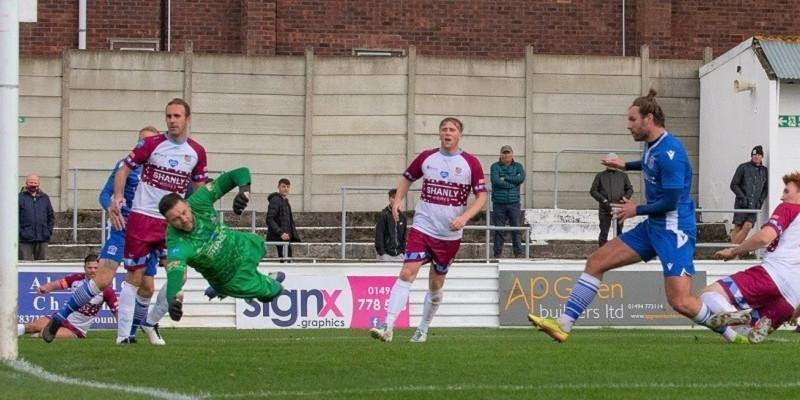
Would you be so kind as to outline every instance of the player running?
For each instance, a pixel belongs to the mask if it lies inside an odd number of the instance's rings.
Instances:
[[[424,151],[411,163],[400,180],[392,208],[393,218],[398,221],[400,208],[412,182],[423,177],[421,197],[415,208],[413,223],[406,243],[404,264],[390,294],[385,324],[370,330],[371,336],[385,342],[392,341],[395,320],[406,304],[411,286],[423,264],[431,262],[429,273],[429,290],[425,298],[421,322],[411,339],[412,342],[426,342],[428,328],[443,298],[443,286],[447,272],[459,249],[464,225],[481,210],[487,200],[484,176],[480,161],[474,156],[460,149],[459,143],[463,133],[463,123],[456,118],[448,117],[441,121],[439,127],[440,147]],[[467,208],[467,201],[471,190],[476,196],[475,202]]]
[[[199,187],[207,180],[205,149],[187,135],[191,115],[190,106],[183,99],[173,99],[165,107],[165,116],[168,132],[143,140],[127,157],[115,177],[114,192],[109,213],[110,222],[117,229],[127,228],[124,253],[125,267],[128,271],[127,281],[134,285],[124,285],[120,295],[120,305],[125,308],[134,303],[134,315],[145,315],[154,291],[140,285],[150,255],[154,252],[162,256],[165,252],[165,238],[166,222],[158,210],[158,202],[165,194],[174,192],[183,195],[192,181]],[[70,299],[54,317],[42,334],[43,339],[48,343],[52,341],[58,328],[71,312],[77,309],[110,284],[118,266],[111,260],[101,264],[96,276],[80,289],[75,291]],[[129,217],[126,222],[121,213],[121,206],[125,204],[124,189],[128,175],[140,165],[142,170]],[[129,343],[132,326],[121,325],[118,329],[117,344]]]
[[[559,342],[566,341],[574,323],[595,298],[604,273],[613,269],[658,257],[662,265],[666,296],[671,308],[701,325],[708,326],[712,312],[709,307],[691,293],[691,277],[694,273],[693,258],[696,240],[695,206],[691,196],[692,168],[684,147],[674,134],[665,130],[665,115],[655,98],[656,92],[651,89],[648,95],[636,98],[628,110],[628,120],[627,127],[635,141],[646,142],[641,160],[627,163],[620,159],[602,160],[604,166],[626,170],[641,170],[645,183],[646,204],[638,205],[628,199],[613,206],[616,217],[620,220],[646,214],[648,218],[633,229],[612,240],[592,253],[587,260],[584,271],[572,289],[564,310],[558,319],[540,317],[533,314],[527,315],[532,324]],[[729,341],[737,336],[732,330],[721,329],[720,333]]]
[[[108,233],[105,242],[100,252],[100,260],[112,260],[118,266],[123,260],[123,255],[126,231],[125,227],[118,229],[109,222]],[[142,325],[143,315],[134,315],[134,304],[128,303],[120,307],[118,315],[118,337],[124,337],[128,335],[128,344],[136,341],[135,334],[137,329]],[[134,195],[140,179],[141,165],[130,172],[126,180],[124,191],[125,203],[120,210],[122,217],[127,221],[133,201]],[[111,212],[115,181],[117,172],[124,164],[124,160],[120,160],[112,171],[99,195],[99,202],[102,208]],[[147,266],[142,277],[141,288],[152,293],[154,289],[154,277],[157,271],[160,255],[154,251],[148,255]],[[166,343],[160,335],[157,323],[152,326],[145,325],[141,328],[146,332],[151,343],[155,345],[165,345]],[[139,143],[143,144],[145,138],[159,135],[160,133],[156,128],[149,126],[139,131]],[[136,292],[136,283],[126,279],[122,284],[122,291]],[[154,312],[158,313],[157,309],[163,309],[161,316],[166,312],[167,305],[165,300],[161,300],[159,295],[159,300],[154,308]],[[127,279],[133,279],[130,274]]]
[[[761,263],[722,279],[708,286],[701,296],[710,298],[706,302],[712,301],[718,306],[713,311],[719,312],[710,318],[712,326],[747,325],[756,320],[747,336],[751,343],[759,343],[782,324],[793,320],[793,313],[800,305],[800,217],[800,172],[796,171],[782,177],[785,186],[781,198],[782,202],[776,207],[770,218],[762,227],[760,231],[735,248],[728,248],[717,252],[715,256],[726,261],[766,246],[766,253]]]
[[[222,224],[213,203],[237,186],[239,190],[233,201],[233,212],[239,216],[246,207],[249,200],[251,177],[248,168],[239,168],[223,174],[211,183],[199,188],[186,200],[174,193],[164,196],[159,203],[159,210],[166,220],[168,226],[166,235],[168,251],[166,268],[167,272],[167,297],[170,317],[177,322],[183,315],[182,302],[177,295],[183,288],[185,271],[187,264],[201,273],[218,295],[269,302],[283,291],[281,283],[286,276],[280,271],[269,276],[259,273],[257,268],[266,250],[263,238],[253,233],[236,231]]]
[[[91,300],[69,316],[61,325],[56,333],[58,338],[85,338],[88,331],[93,321],[105,302],[113,314],[117,316],[117,297],[110,285],[103,292],[95,296]],[[94,277],[98,269],[98,257],[94,254],[88,254],[84,260],[84,273],[68,275],[61,279],[41,285],[37,290],[41,294],[49,293],[54,290],[77,289]],[[18,335],[37,333],[43,330],[52,317],[44,316],[28,324],[17,324]]]

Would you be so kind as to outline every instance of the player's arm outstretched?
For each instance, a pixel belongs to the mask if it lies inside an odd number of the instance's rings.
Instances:
[[[234,188],[238,187],[239,191],[233,202],[233,210],[235,214],[240,215],[246,207],[249,201],[251,177],[248,167],[241,167],[234,170],[224,173],[211,183],[206,185],[198,190],[192,197],[202,192],[207,192],[208,194],[203,196],[211,205]]]

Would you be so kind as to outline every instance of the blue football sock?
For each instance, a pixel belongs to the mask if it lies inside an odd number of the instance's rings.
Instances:
[[[137,331],[147,316],[150,300],[149,298],[143,298],[137,294],[136,297],[135,304],[132,327],[131,328],[130,336],[135,336]]]
[[[592,302],[599,288],[600,280],[586,273],[582,273],[579,279],[573,287],[565,306],[564,314],[573,322],[578,319],[585,310]]]
[[[77,310],[84,305],[88,304],[92,298],[101,292],[93,280],[89,280],[73,291],[70,298],[53,317],[56,322],[61,323],[73,312]]]

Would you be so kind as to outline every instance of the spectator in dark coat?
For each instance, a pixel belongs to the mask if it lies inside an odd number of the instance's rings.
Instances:
[[[757,145],[751,151],[751,161],[740,164],[737,168],[730,184],[730,188],[735,194],[734,209],[742,209],[761,210],[768,194],[768,169],[763,164],[764,151],[761,145]],[[753,213],[734,213],[733,221],[734,227],[730,237],[733,244],[741,244],[747,237],[749,232],[755,223],[757,215]]]
[[[268,228],[267,241],[299,242],[301,241],[297,232],[288,198],[290,187],[290,181],[285,178],[281,178],[278,184],[278,192],[274,192],[268,196],[268,206],[266,220]],[[282,258],[281,262],[289,262],[285,259],[292,257],[292,251],[290,243],[286,248],[287,252],[284,255],[284,245],[277,246],[278,256]]]
[[[608,235],[612,219],[612,213],[611,204],[621,202],[623,197],[627,199],[631,198],[633,194],[633,188],[629,179],[626,173],[612,168],[608,168],[604,171],[598,173],[595,177],[590,190],[590,194],[598,203],[599,224],[600,230],[598,241],[599,246],[604,245],[608,239]],[[617,219],[616,224],[616,234],[622,233],[623,221]],[[609,153],[606,159],[616,159],[617,155],[613,153]]]
[[[19,260],[42,260],[47,258],[47,246],[53,232],[55,220],[54,212],[48,195],[41,190],[39,184],[39,177],[35,175],[27,175],[25,185],[20,192],[18,197],[19,209]]]
[[[500,159],[490,166],[492,189],[491,196],[493,209],[491,216],[493,226],[505,226],[507,222],[510,227],[519,227],[521,223],[521,213],[520,188],[526,177],[523,165],[514,160],[513,149],[508,145],[503,145],[500,150]],[[502,255],[506,231],[498,230],[494,234],[494,257],[499,259]],[[515,258],[522,256],[522,250],[519,230],[512,230],[512,245]]]
[[[375,247],[377,255],[377,259],[383,261],[403,261],[405,248],[407,223],[404,212],[399,212],[399,220],[395,221],[392,215],[391,206],[393,203],[397,190],[393,189],[388,192],[389,201],[389,205],[382,210],[379,215],[375,230]]]

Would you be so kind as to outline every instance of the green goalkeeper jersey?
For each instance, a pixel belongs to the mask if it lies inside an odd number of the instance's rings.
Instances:
[[[194,218],[194,226],[191,232],[187,232],[168,226],[166,234],[167,254],[167,298],[170,302],[182,289],[184,282],[183,278],[187,264],[196,269],[213,287],[222,287],[233,279],[238,267],[247,262],[259,261],[264,252],[264,243],[260,236],[251,233],[236,231],[222,224],[214,207],[215,202],[233,188],[249,184],[251,179],[248,168],[240,168],[221,175],[218,179],[197,189],[187,200]]]

